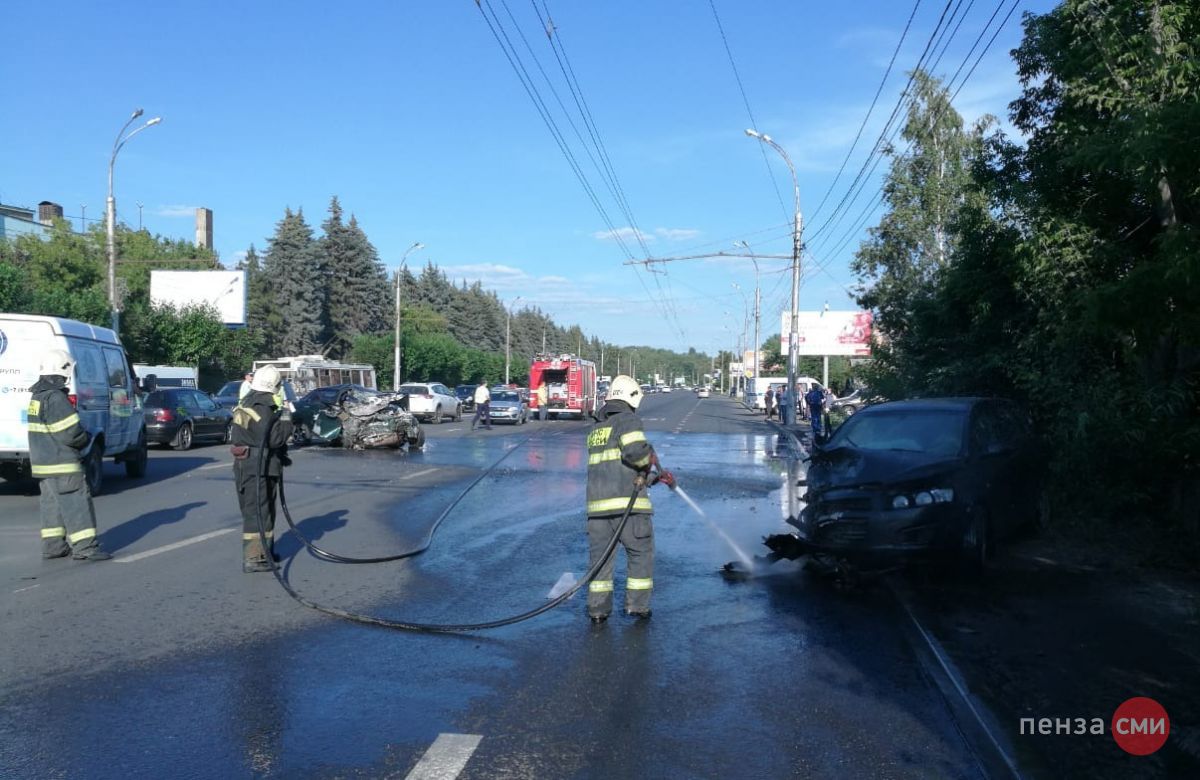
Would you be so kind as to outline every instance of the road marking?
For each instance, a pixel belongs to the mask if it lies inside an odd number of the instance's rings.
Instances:
[[[453,432],[458,431],[463,429],[460,427],[453,427],[451,428],[446,429],[445,428],[446,432]]]
[[[40,584],[35,584],[30,586],[24,587],[13,591],[14,594],[30,590],[36,588],[40,586]]]
[[[115,563],[129,563],[210,539],[218,536],[238,531],[238,527],[231,527],[217,530],[186,539],[149,550],[127,556],[115,557]]]
[[[199,471],[209,470],[217,468],[227,467],[229,464],[222,462],[218,463],[213,463],[198,467],[196,470]]]
[[[482,739],[480,735],[444,734],[439,735],[410,773],[406,776],[406,780],[454,780],[461,772]]]
[[[436,468],[427,468],[400,478],[400,481],[404,481],[422,476],[436,471]]]

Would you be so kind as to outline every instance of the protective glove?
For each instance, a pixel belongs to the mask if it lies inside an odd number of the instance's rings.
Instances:
[[[658,474],[656,482],[660,482],[668,486],[669,488],[674,489],[676,485],[676,481],[674,475],[669,470],[661,470]]]

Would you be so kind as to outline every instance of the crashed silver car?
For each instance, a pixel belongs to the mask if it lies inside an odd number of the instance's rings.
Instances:
[[[341,446],[346,449],[401,448],[407,443],[412,450],[424,447],[425,434],[416,418],[407,408],[408,396],[402,393],[380,393],[368,390],[349,390],[339,395],[336,401],[327,405],[316,414],[312,424],[311,439],[315,442]]]

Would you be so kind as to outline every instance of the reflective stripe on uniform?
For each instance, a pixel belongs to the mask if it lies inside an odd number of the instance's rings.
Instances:
[[[31,465],[31,476],[52,476],[79,473],[83,471],[82,465],[77,462],[58,464],[46,465]]]
[[[84,540],[94,538],[96,535],[96,530],[93,528],[88,528],[69,535],[67,539],[70,544],[74,545]]]
[[[248,533],[244,532],[242,537],[243,541],[256,540],[260,538],[260,534],[258,532]]]
[[[624,434],[620,438],[620,443],[622,447],[626,446],[632,443],[647,441],[643,431],[631,431],[631,432]]]
[[[650,590],[653,586],[653,582],[652,578],[631,578],[627,578],[626,585],[626,590]]]
[[[594,580],[589,583],[589,592],[597,593],[608,592],[612,592],[614,588],[612,580]]]
[[[622,451],[618,448],[611,448],[595,453],[590,454],[588,461],[589,465],[594,465],[608,461],[620,460]]]
[[[80,423],[80,419],[77,412],[57,422],[48,424],[32,422],[28,422],[28,431],[36,433],[56,433],[66,430],[75,425]]]
[[[621,498],[601,499],[588,502],[586,510],[589,513],[619,510],[624,510],[629,504],[628,498],[623,497]],[[634,501],[633,510],[647,512],[652,511],[651,503],[648,497],[639,497]]]
[[[651,457],[648,455],[631,463],[636,468],[641,469],[649,466],[651,462]]]
[[[45,528],[41,529],[41,539],[55,539],[64,537],[66,534],[66,528],[61,526],[57,527]]]

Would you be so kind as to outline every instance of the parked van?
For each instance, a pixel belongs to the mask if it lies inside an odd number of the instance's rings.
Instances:
[[[27,410],[31,396],[30,389],[38,380],[40,359],[50,349],[62,349],[75,359],[75,368],[68,382],[69,397],[76,407],[82,425],[96,440],[84,465],[87,480],[93,496],[101,490],[104,456],[124,463],[127,476],[137,479],[145,474],[147,462],[147,443],[143,410],[137,386],[137,379],[120,341],[112,330],[64,318],[0,313],[0,476],[7,480],[26,478],[30,475],[27,422]]]
[[[752,408],[761,411],[765,410],[765,395],[768,388],[774,389],[778,405],[780,396],[787,386],[787,381],[786,377],[763,377],[754,382],[755,393],[752,399],[747,393],[746,405]],[[796,380],[800,388],[798,401],[802,401],[805,394],[814,386],[825,389],[821,382],[812,377],[798,376]],[[807,415],[807,407],[803,406],[801,410],[801,416]]]

